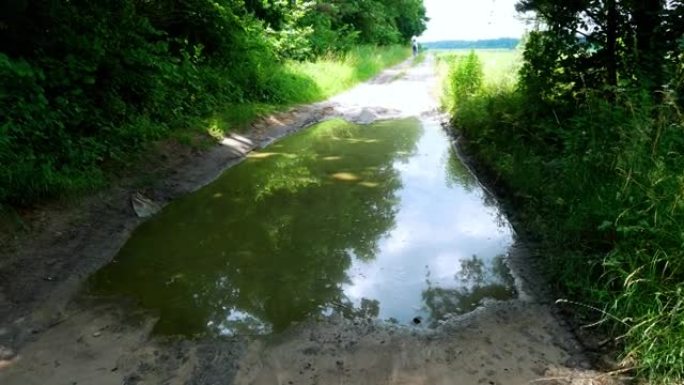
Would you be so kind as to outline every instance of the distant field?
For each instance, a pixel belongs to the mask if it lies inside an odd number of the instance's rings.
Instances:
[[[521,60],[521,52],[517,50],[493,49],[477,49],[475,50],[482,63],[485,76],[485,83],[490,86],[503,86],[515,83]],[[429,52],[434,52],[437,56],[440,67],[446,68],[451,63],[459,58],[468,55],[472,50],[466,49],[446,50],[434,49]]]
[[[498,39],[472,40],[455,40],[431,42],[423,42],[422,45],[429,49],[515,49],[520,43],[520,39],[514,38],[500,38]]]
[[[441,108],[447,111],[451,111],[454,107],[454,99],[452,93],[451,85],[449,81],[449,71],[460,58],[465,58],[471,51],[475,51],[482,63],[484,75],[484,88],[491,91],[498,90],[505,90],[513,88],[517,81],[517,76],[521,61],[521,52],[517,50],[493,49],[478,49],[474,50],[466,49],[457,49],[453,50],[429,50],[437,56],[437,73],[442,87],[440,99]]]

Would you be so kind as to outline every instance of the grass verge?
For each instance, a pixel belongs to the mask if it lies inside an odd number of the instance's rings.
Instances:
[[[613,337],[625,365],[632,367],[637,375],[654,383],[681,384],[684,379],[684,175],[683,116],[669,94],[656,103],[637,90],[617,94],[614,101],[588,91],[569,107],[550,108],[533,103],[514,82],[505,80],[481,63],[488,60],[484,54],[473,64],[462,58],[440,59],[446,81],[444,105],[452,114],[453,124],[466,139],[466,149],[493,175],[498,185],[515,208],[524,227],[539,238],[547,251],[543,265],[558,294],[579,305],[572,310]]]
[[[145,105],[126,104],[121,98],[92,104],[93,114],[82,109],[61,107],[45,98],[39,85],[44,77],[39,71],[32,71],[22,62],[16,63],[0,55],[0,78],[7,80],[8,89],[17,89],[15,114],[8,123],[0,125],[0,200],[0,206],[26,207],[47,199],[77,196],[104,187],[126,170],[140,170],[136,163],[156,148],[150,143],[173,139],[189,145],[209,146],[212,138],[219,137],[228,132],[245,128],[258,117],[286,109],[294,105],[323,100],[356,84],[369,79],[385,68],[396,64],[409,57],[411,49],[401,46],[358,46],[343,54],[330,55],[311,62],[291,62],[279,63],[254,59],[254,63],[236,67],[207,63],[182,62],[172,67],[163,67],[164,77],[146,80],[157,82],[154,98]],[[120,122],[108,121],[105,109],[120,117]],[[35,89],[36,96],[21,96]],[[255,71],[246,71],[245,66],[256,66]],[[71,120],[78,122],[79,126],[71,127]],[[145,87],[130,80],[134,86]]]
[[[400,63],[408,58],[411,50],[402,46],[379,47],[361,46],[353,49],[343,54],[329,55],[312,62],[301,62],[291,61],[285,64],[280,73],[276,74],[272,80],[272,84],[279,89],[282,96],[278,103],[245,103],[229,106],[213,115],[206,127],[207,132],[213,136],[219,136],[234,130],[242,130],[259,117],[287,109],[295,105],[321,101],[350,88],[375,76],[384,69]]]

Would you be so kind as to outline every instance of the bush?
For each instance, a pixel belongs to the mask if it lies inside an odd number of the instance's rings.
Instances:
[[[474,96],[482,90],[483,80],[483,68],[478,56],[473,50],[469,55],[458,59],[456,63],[451,68],[449,75],[449,79],[451,94],[455,107],[464,102],[469,98]]]
[[[356,58],[352,47],[358,42],[360,33],[346,17],[357,11],[332,7],[329,13],[314,12],[319,2],[250,2],[200,0],[139,2],[135,1],[42,1],[31,2],[11,0],[1,6],[4,13],[0,25],[0,160],[0,204],[26,205],[41,199],[100,187],[107,181],[102,169],[105,164],[125,165],[131,156],[145,147],[147,142],[167,137],[171,131],[182,129],[229,106],[248,105],[285,105],[316,100],[340,89],[325,85],[323,91],[312,74],[300,71],[290,60],[315,59],[317,55],[332,52],[346,62],[345,53]],[[363,54],[364,59],[352,66],[353,76],[343,82],[348,85],[377,70],[377,66],[365,68],[371,55]],[[364,26],[372,30],[396,27],[392,19],[383,19]],[[424,17],[418,12],[413,16],[424,29]]]
[[[684,166],[684,118],[678,110],[675,93],[666,94],[661,102],[654,101],[646,91],[633,90],[616,94],[614,99],[607,99],[604,92],[585,89],[574,100],[573,109],[560,104],[570,112],[556,114],[557,100],[530,102],[529,87],[496,88],[490,87],[468,97],[458,97],[453,121],[466,137],[469,150],[495,174],[519,212],[519,217],[530,232],[539,236],[548,250],[546,264],[550,281],[555,283],[559,293],[572,300],[604,310],[604,328],[624,344],[624,356],[637,360],[639,373],[657,382],[679,383],[684,379],[684,341],[684,227],[684,177],[680,174]],[[603,314],[591,313],[592,323]]]

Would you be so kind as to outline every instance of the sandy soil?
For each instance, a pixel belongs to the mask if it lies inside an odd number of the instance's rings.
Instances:
[[[124,183],[78,202],[59,203],[36,209],[25,219],[29,230],[14,237],[0,237],[0,383],[5,384],[455,384],[601,384],[616,381],[614,377],[594,371],[580,344],[557,314],[534,271],[529,252],[522,243],[513,248],[509,259],[521,296],[513,301],[495,302],[433,330],[382,325],[367,319],[347,320],[337,317],[300,324],[283,335],[269,337],[195,340],[165,339],[149,336],[155,317],[138,313],[124,304],[102,305],[89,298],[73,299],[82,280],[110,261],[142,219],[135,216],[130,197],[141,190],[132,182]],[[364,124],[378,119],[408,116],[436,115],[433,62],[429,60],[413,68],[409,62],[385,72],[378,78],[323,103],[302,107],[258,121],[244,136],[234,136],[205,151],[197,152],[179,146],[167,149],[168,158],[156,165],[158,181],[142,190],[145,196],[161,205],[209,183],[227,168],[241,161],[252,148],[266,146],[281,137],[329,117],[339,116]]]

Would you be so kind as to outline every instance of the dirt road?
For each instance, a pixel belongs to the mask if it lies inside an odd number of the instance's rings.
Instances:
[[[0,265],[0,384],[277,384],[592,384],[609,383],[612,378],[592,370],[577,341],[556,314],[531,266],[529,252],[523,243],[513,247],[508,260],[520,296],[512,301],[494,302],[431,330],[386,325],[367,319],[349,320],[335,317],[303,323],[278,336],[193,340],[152,337],[149,333],[156,319],[125,304],[103,305],[90,298],[73,299],[83,279],[110,261],[142,219],[137,218],[129,205],[134,186],[124,184],[81,202],[36,210],[28,235],[7,241]],[[438,116],[432,59],[414,67],[408,62],[326,102],[300,108],[257,122],[249,133],[225,139],[222,144],[202,153],[185,153],[163,163],[160,182],[145,194],[162,205],[213,180],[223,170],[239,162],[251,149],[266,146],[277,139],[329,117],[341,117],[359,123],[369,123],[375,120],[413,116]]]

